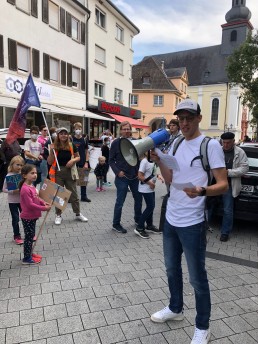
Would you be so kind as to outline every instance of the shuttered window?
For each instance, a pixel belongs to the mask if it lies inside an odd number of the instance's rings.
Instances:
[[[38,0],[31,0],[31,15],[37,18],[38,16]]]
[[[76,18],[72,17],[71,20],[72,34],[72,38],[78,41],[79,39],[79,22]]]
[[[61,61],[61,83],[62,85],[66,85],[66,63],[65,61]]]
[[[44,53],[43,54],[43,76],[44,80],[49,80],[50,76],[49,60],[49,55],[48,55]]]
[[[57,30],[59,30],[59,8],[56,4],[51,1],[49,1],[49,25]]]
[[[49,60],[50,64],[50,81],[59,82],[59,62],[58,60],[51,57],[50,58]]]
[[[67,64],[67,86],[72,87],[72,65],[68,63]]]
[[[85,70],[83,69],[81,69],[81,90],[84,91],[85,91],[86,87],[86,79]]]
[[[80,84],[80,69],[78,68],[73,66],[72,69],[72,86],[76,88],[79,88]]]
[[[123,60],[120,59],[116,57],[115,60],[115,71],[120,74],[123,74]]]
[[[85,45],[85,34],[86,28],[85,23],[81,22],[81,44]]]
[[[33,76],[36,77],[40,77],[40,58],[39,51],[35,49],[32,49],[32,56],[33,72]]]
[[[99,62],[100,63],[105,64],[105,50],[100,47],[96,45],[95,46],[95,60]]]
[[[63,34],[64,33],[66,32],[65,19],[65,10],[62,8],[60,8],[60,30]]]
[[[71,14],[68,12],[66,12],[66,32],[67,36],[71,37],[72,35],[72,22],[71,24],[72,19]]]
[[[3,37],[4,36],[0,35],[0,67],[4,67],[4,52],[3,41]]]
[[[42,0],[42,21],[48,24],[49,22],[49,18],[48,3],[49,0]]]
[[[30,1],[28,0],[16,0],[16,7],[21,10],[27,13],[30,13]]]
[[[16,41],[12,40],[13,39],[8,39],[8,51],[9,69],[15,71],[17,71],[17,48]]]
[[[30,50],[29,48],[22,45],[17,44],[17,66],[18,70],[26,72],[29,72],[30,70]]]

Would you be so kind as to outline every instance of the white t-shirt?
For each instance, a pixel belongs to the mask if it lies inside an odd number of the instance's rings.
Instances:
[[[28,151],[36,157],[38,158],[38,157],[42,152],[42,145],[38,142],[37,141],[35,142],[29,139],[30,140],[25,141],[24,150],[24,151]],[[25,158],[30,159],[32,158],[27,157],[25,152]]]
[[[144,177],[145,179],[149,177],[152,173],[155,175],[155,172],[154,163],[150,163],[147,159],[148,158],[145,158],[141,160],[139,168],[139,172],[140,172],[144,173]],[[154,192],[154,190],[150,188],[150,187],[147,183],[141,184],[140,180],[139,182],[138,191],[143,193],[147,193]],[[156,176],[152,178],[152,181],[155,182],[156,180]]]
[[[202,164],[200,159],[197,159],[192,162],[195,157],[200,155],[200,146],[202,141],[205,136],[201,135],[192,140],[183,140],[176,150],[175,157],[180,167],[180,171],[173,171],[173,182],[178,183],[182,183],[191,182],[194,186],[206,187],[208,183],[208,179],[207,172],[203,169]],[[175,189],[171,184],[170,191],[170,197],[167,204],[166,217],[167,221],[172,225],[178,227],[187,227],[204,221],[204,215],[205,201],[206,197],[200,196],[193,199],[187,196],[185,192]],[[217,140],[213,139],[208,143],[208,156],[210,167],[212,169],[225,167],[224,154],[222,148]],[[174,154],[172,148],[169,153],[170,155]]]

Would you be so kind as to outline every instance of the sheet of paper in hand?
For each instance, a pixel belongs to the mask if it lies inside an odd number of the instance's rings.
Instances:
[[[7,187],[9,191],[18,189],[19,184],[22,178],[21,174],[13,174],[15,175],[6,176],[6,179]]]
[[[46,202],[52,204],[59,209],[63,211],[66,207],[68,203],[71,193],[72,192],[63,187],[47,179],[45,179],[43,184],[39,192],[39,197],[43,199]]]
[[[180,170],[179,166],[175,157],[168,154],[166,154],[162,153],[159,149],[156,148],[155,151],[158,155],[160,159],[160,160],[166,167],[170,169],[179,171]]]

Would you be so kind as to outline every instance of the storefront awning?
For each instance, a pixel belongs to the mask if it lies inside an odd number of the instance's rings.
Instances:
[[[114,121],[114,119],[112,118],[101,116],[92,112],[87,110],[83,110],[70,108],[65,107],[61,107],[58,109],[63,109],[65,111],[69,111],[70,113],[70,115],[74,115],[82,117],[90,118],[95,119],[109,121]]]
[[[109,115],[117,121],[121,123],[121,122],[128,121],[132,126],[132,127],[136,128],[140,128],[147,129],[149,128],[149,126],[144,124],[142,121],[137,120],[130,117],[128,117],[112,114],[109,113]]]

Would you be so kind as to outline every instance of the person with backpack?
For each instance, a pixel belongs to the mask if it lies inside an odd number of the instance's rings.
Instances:
[[[191,284],[194,289],[197,315],[195,321],[195,333],[190,344],[208,344],[211,335],[209,327],[211,308],[210,292],[205,262],[206,239],[205,203],[206,197],[219,195],[227,191],[228,187],[223,151],[216,139],[210,139],[207,148],[210,170],[217,183],[208,186],[208,173],[204,170],[200,151],[201,144],[205,136],[201,134],[199,127],[202,118],[200,106],[197,102],[191,99],[185,99],[178,105],[174,114],[178,117],[181,132],[184,137],[174,155],[180,170],[171,170],[162,162],[154,150],[151,154],[151,160],[157,163],[166,182],[171,184],[166,213],[166,218],[163,230],[163,242],[164,256],[170,294],[169,306],[151,315],[151,321],[161,323],[171,320],[183,320],[184,316],[183,301],[182,253],[186,259]],[[192,183],[193,187],[183,186],[187,183]],[[172,148],[168,154],[173,155]],[[177,143],[176,139],[173,145]]]

